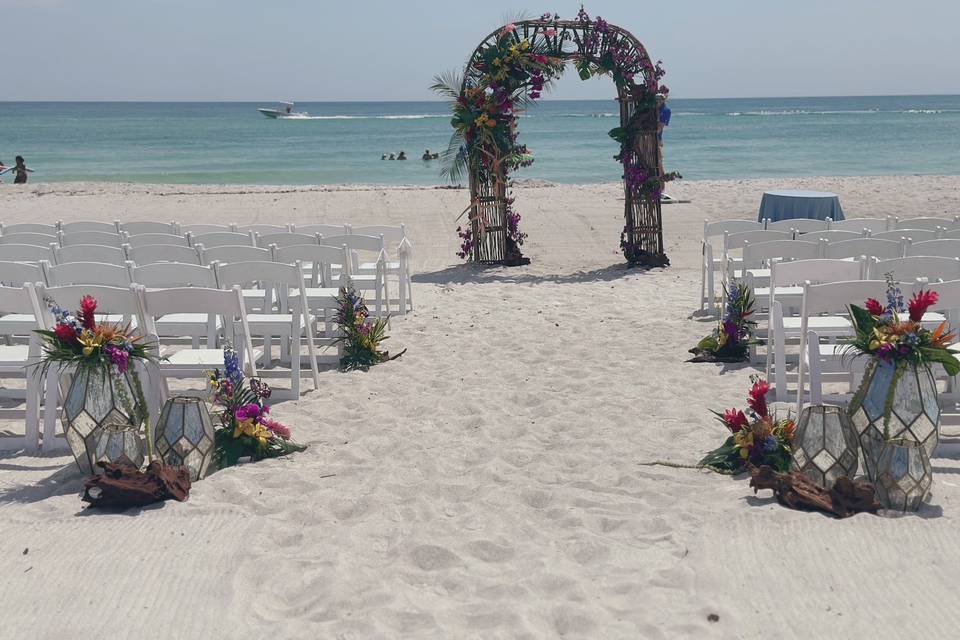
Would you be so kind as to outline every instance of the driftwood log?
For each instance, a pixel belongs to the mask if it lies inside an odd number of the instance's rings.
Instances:
[[[131,464],[118,464],[99,462],[98,466],[103,469],[103,474],[93,476],[86,480],[82,500],[92,506],[123,509],[133,507],[144,506],[169,499],[183,501],[187,500],[191,484],[187,467],[177,467],[166,465],[158,461],[152,461],[143,473]]]
[[[772,489],[777,500],[781,504],[790,508],[802,510],[817,510],[843,518],[862,512],[876,513],[881,506],[876,499],[873,484],[863,481],[853,481],[845,476],[838,479],[832,489],[826,489],[799,472],[779,473],[767,465],[751,468],[751,478],[750,485],[756,494],[759,489]]]

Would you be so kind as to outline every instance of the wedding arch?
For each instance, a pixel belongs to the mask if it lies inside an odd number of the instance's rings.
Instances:
[[[664,252],[660,198],[665,181],[678,175],[662,173],[657,132],[658,116],[657,97],[664,72],[659,62],[652,63],[643,45],[631,33],[598,17],[593,19],[581,8],[576,20],[563,20],[551,14],[506,25],[489,34],[472,53],[462,76],[438,76],[433,89],[452,98],[454,136],[444,156],[444,173],[456,182],[468,175],[471,196],[466,227],[459,227],[461,257],[477,262],[513,265],[527,263],[520,250],[525,238],[511,190],[510,173],[533,162],[531,151],[518,141],[517,112],[540,98],[543,91],[571,63],[584,81],[595,75],[609,75],[616,85],[621,124],[609,133],[621,146],[616,159],[622,163],[625,200],[620,248],[631,265],[664,266],[670,264]]]

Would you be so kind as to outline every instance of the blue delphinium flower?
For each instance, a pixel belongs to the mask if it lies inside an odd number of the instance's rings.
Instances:
[[[239,367],[239,359],[236,351],[226,345],[223,350],[224,358],[224,368],[226,377],[235,384],[239,384],[243,377],[243,375]]]

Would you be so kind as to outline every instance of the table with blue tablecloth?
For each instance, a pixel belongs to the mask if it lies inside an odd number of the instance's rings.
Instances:
[[[824,220],[828,217],[835,221],[844,220],[844,216],[837,194],[827,192],[794,190],[764,191],[757,220],[761,222],[766,218],[772,221],[803,218]]]

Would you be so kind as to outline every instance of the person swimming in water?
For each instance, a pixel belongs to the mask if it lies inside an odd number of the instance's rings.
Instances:
[[[397,156],[397,160],[406,160],[407,158],[405,151],[401,150]]]
[[[394,153],[390,153],[388,159],[391,160],[396,160],[396,157]]]
[[[433,157],[429,149],[428,150],[427,148],[422,156],[422,160],[424,161],[428,161],[432,159],[433,159]]]

